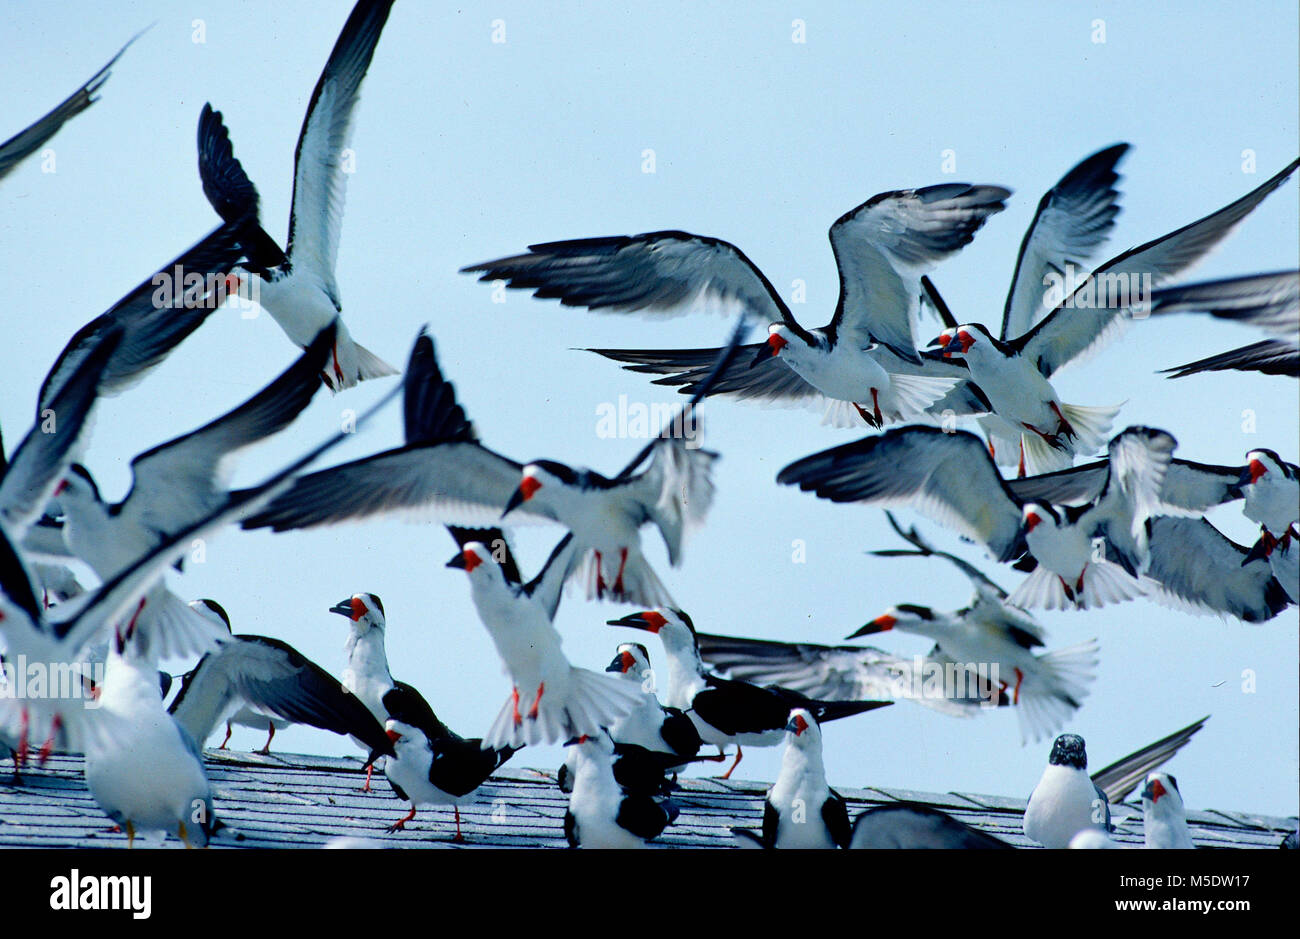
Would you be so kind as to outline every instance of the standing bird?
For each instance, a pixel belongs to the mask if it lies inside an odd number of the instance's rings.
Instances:
[[[208,200],[225,221],[239,226],[239,237],[248,259],[247,268],[239,273],[256,279],[251,293],[272,316],[292,342],[304,349],[324,326],[340,316],[342,306],[335,274],[348,172],[344,154],[350,143],[359,92],[394,0],[359,0],[344,26],[313,91],[295,151],[293,201],[285,250],[260,225],[258,192],[236,157],[220,112],[205,103],[198,126],[199,171]],[[340,318],[330,366],[319,373],[322,380],[335,393],[363,380],[397,374],[394,368],[353,340]]]
[[[1023,821],[1023,829],[1026,836],[1047,848],[1066,848],[1077,833],[1089,828],[1110,830],[1109,802],[1106,793],[1087,775],[1087,756],[1084,739],[1075,734],[1063,734],[1054,742],[1045,771],[1029,798]]]
[[[613,767],[614,743],[605,731],[570,740],[570,745],[576,748],[573,786],[564,818],[564,831],[569,847],[617,849],[643,848],[677,818],[679,812],[672,802],[659,802],[646,792],[625,792],[616,781]]]
[[[1175,777],[1165,773],[1151,773],[1147,778],[1142,794],[1144,846],[1151,849],[1191,849],[1195,847],[1190,835],[1183,801]]]
[[[878,194],[838,219],[828,232],[840,278],[839,299],[830,323],[816,330],[800,325],[766,277],[738,247],[719,239],[674,230],[531,245],[529,253],[468,266],[461,271],[481,273],[481,281],[504,280],[509,287],[533,289],[538,298],[559,298],[563,304],[603,311],[644,313],[666,318],[706,305],[729,313],[739,308],[770,324],[767,342],[747,347],[709,392],[784,404],[807,404],[824,411],[824,422],[842,426],[874,426],[952,407],[958,414],[988,410],[977,389],[966,387],[967,370],[918,351],[915,333],[922,275],[969,243],[990,216],[1003,210],[1010,191],[1001,187],[955,183]],[[658,383],[686,386],[682,393],[699,393],[702,380],[721,350],[589,350],[627,364],[631,370],[666,374]]]
[[[739,838],[750,840],[765,848],[822,849],[847,848],[852,836],[845,800],[827,785],[823,760],[821,730],[816,720],[807,709],[794,708],[786,726],[786,741],[780,773],[765,797],[761,836],[745,829],[733,828],[731,832]]]
[[[736,745],[736,759],[721,778],[728,779],[743,757],[743,746],[776,746],[783,740],[791,709],[804,707],[821,723],[890,705],[893,701],[815,701],[795,691],[777,686],[761,687],[747,682],[722,679],[708,673],[703,664],[693,622],[682,610],[663,608],[608,621],[609,625],[636,628],[659,635],[668,663],[668,675],[664,698],[666,705],[685,711],[694,723],[702,741],[718,747],[720,752],[727,746]]]
[[[513,690],[482,743],[486,749],[561,742],[581,735],[594,736],[640,706],[642,697],[638,687],[619,678],[573,666],[562,652],[560,635],[552,623],[568,571],[576,561],[575,541],[567,536],[557,546],[539,576],[528,586],[510,583],[490,550],[480,542],[469,542],[447,565],[467,572],[474,605],[510,676]]]
[[[382,699],[387,712],[386,731],[396,753],[385,764],[385,774],[397,795],[411,802],[410,813],[386,829],[391,833],[404,829],[406,823],[413,819],[419,805],[452,805],[455,813],[456,842],[464,841],[460,825],[459,805],[469,800],[481,785],[518,750],[512,747],[486,748],[480,738],[461,738],[439,720],[423,697],[410,686],[402,685],[389,690]]]

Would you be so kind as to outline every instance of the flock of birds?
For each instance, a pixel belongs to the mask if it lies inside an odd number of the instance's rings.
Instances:
[[[736,830],[737,840],[767,847],[1007,847],[926,805],[881,806],[853,819],[825,778],[820,724],[891,705],[917,664],[866,646],[774,642],[699,633],[641,552],[640,529],[657,528],[673,565],[711,507],[713,454],[667,429],[611,477],[551,460],[517,461],[485,446],[438,365],[433,339],[421,330],[399,386],[357,420],[357,428],[401,390],[405,439],[389,450],[311,473],[303,471],[345,436],[336,433],[249,489],[228,489],[232,455],[289,426],[324,384],[334,393],[399,372],[353,339],[343,322],[335,273],[346,181],[342,165],[363,80],[393,3],[358,0],[315,87],[297,145],[291,222],[284,247],[261,226],[258,191],[239,162],[222,114],[205,104],[197,132],[202,187],[222,224],[162,269],[201,273],[202,284],[159,303],[152,277],[74,335],[40,386],[34,427],[0,466],[0,652],[1,744],[19,774],[55,748],[84,752],[87,787],[105,813],[128,833],[160,830],[205,845],[218,820],[199,745],[236,723],[268,732],[299,722],[350,736],[383,772],[410,809],[390,830],[403,829],[421,805],[460,805],[524,746],[570,744],[558,782],[571,798],[564,828],[571,845],[640,848],[673,823],[675,771],[736,749],[729,776],[748,745],[786,747],[759,831]],[[952,612],[899,602],[849,638],[898,629],[935,640],[923,664],[972,679],[907,698],[957,716],[995,705],[1016,708],[1025,740],[1055,733],[1082,704],[1097,661],[1096,641],[1047,652],[1033,609],[1090,610],[1140,597],[1257,623],[1298,602],[1298,468],[1262,447],[1220,466],[1174,458],[1175,437],[1151,426],[1111,431],[1120,407],[1062,403],[1052,376],[1143,316],[1198,312],[1257,325],[1269,339],[1171,370],[1176,378],[1218,368],[1300,375],[1300,271],[1169,286],[1295,173],[1299,160],[1230,205],[1097,264],[1117,212],[1120,143],[1085,158],[1044,195],[1022,243],[999,327],[954,318],[929,275],[1005,206],[1006,188],[952,183],[878,195],[841,217],[829,231],[842,289],[828,325],[801,325],[764,275],[731,243],[678,231],[553,242],[463,270],[575,307],[665,317],[705,308],[737,314],[728,344],[712,350],[591,350],[687,395],[679,421],[712,396],[817,408],[827,423],[877,432],[786,465],[776,480],[832,501],[912,508],[984,547],[992,559],[1029,575],[1010,595],[968,561],[937,549],[889,517],[908,546],[875,552],[957,565],[975,588],[970,606]],[[348,619],[347,666],[338,679],[277,638],[236,634],[217,600],[182,601],[164,579],[193,542],[231,524],[282,532],[418,509],[447,525],[474,603],[509,676],[509,695],[482,738],[462,738],[441,722],[420,692],[390,675],[380,597],[358,592],[328,609]],[[83,460],[96,401],[138,382],[234,294],[249,288],[302,354],[274,380],[234,410],[134,457],[126,499],[106,504]],[[1205,718],[1089,776],[1083,739],[1060,735],[1024,817],[1025,834],[1045,846],[1110,846],[1108,805],[1141,785],[1148,847],[1192,847],[1176,780],[1157,769],[1198,731]],[[667,681],[656,689],[647,646],[624,641],[603,673],[570,663],[553,623],[566,583],[587,595],[640,609],[609,623],[659,636]],[[0,180],[94,100],[113,61],[55,110],[0,146]],[[13,694],[33,664],[103,663],[102,679],[65,695]],[[510,549],[505,529],[537,521],[567,530],[540,572],[527,581]],[[1235,500],[1261,531],[1254,545],[1234,544],[1203,517],[1210,508]],[[1092,272],[1070,291],[1044,297],[1043,286],[1071,267]],[[161,660],[198,658],[171,698]],[[766,342],[742,345],[749,319],[771,323]],[[68,564],[91,567],[100,585],[83,590]],[[943,323],[932,342],[918,331],[925,310]],[[968,418],[985,436],[955,427]]]

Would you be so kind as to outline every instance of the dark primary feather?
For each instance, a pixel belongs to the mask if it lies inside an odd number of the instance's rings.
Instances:
[[[288,258],[272,236],[265,231],[260,222],[260,198],[256,188],[233,153],[233,147],[221,113],[205,103],[200,116],[197,135],[199,169],[203,190],[210,204],[225,221],[237,227],[241,242],[253,271],[267,277],[273,268],[288,267]]]
[[[1211,715],[1207,715],[1193,723],[1162,738],[1108,765],[1092,774],[1092,781],[1105,792],[1110,802],[1116,804],[1122,802],[1145,778],[1179,751],[1201,728]]]
[[[81,328],[68,342],[43,381],[38,397],[37,414],[46,409],[69,377],[81,366],[93,345],[101,341],[114,325],[119,325],[126,331],[118,350],[102,372],[98,393],[111,396],[160,362],[215,311],[226,296],[219,290],[193,295],[182,292],[183,282],[164,296],[159,293],[181,276],[200,275],[207,285],[229,273],[242,257],[236,226],[226,224],[217,229],[134,288],[107,311]]]
[[[0,144],[0,179],[4,178],[22,161],[38,150],[59,131],[68,120],[90,107],[98,99],[95,95],[107,80],[111,68],[131,44],[140,36],[138,32],[98,71],[88,81],[41,118],[4,142]]]
[[[1161,371],[1171,378],[1179,378],[1207,371],[1233,370],[1238,371],[1256,371],[1264,374],[1300,377],[1300,351],[1294,343],[1273,339],[1268,339]]]

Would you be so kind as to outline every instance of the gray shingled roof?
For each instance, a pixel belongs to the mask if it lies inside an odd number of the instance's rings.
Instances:
[[[211,750],[205,754],[218,816],[228,826],[213,839],[212,846],[257,848],[318,847],[335,838],[363,839],[364,847],[449,847],[452,824],[451,808],[422,809],[405,832],[389,835],[383,829],[404,814],[408,804],[395,798],[381,771],[375,774],[369,794],[361,791],[364,778],[360,759],[280,754],[262,755]],[[87,792],[80,756],[54,754],[44,768],[28,770],[18,786],[0,773],[0,848],[25,847],[89,848],[123,846],[126,835],[106,832],[111,824]],[[563,822],[567,798],[557,787],[553,772],[507,768],[481,788],[478,802],[461,808],[462,826],[468,847],[564,847]],[[674,847],[735,847],[731,825],[759,828],[767,783],[684,778],[674,798],[682,814],[657,843]],[[851,816],[865,808],[901,800],[927,803],[1019,847],[1032,846],[1020,830],[1026,800],[964,793],[925,793],[883,788],[855,789],[836,787],[849,802]],[[1213,810],[1188,812],[1193,839],[1199,847],[1276,848],[1296,824],[1297,820]],[[1142,845],[1141,807],[1127,804],[1112,808],[1117,842]]]

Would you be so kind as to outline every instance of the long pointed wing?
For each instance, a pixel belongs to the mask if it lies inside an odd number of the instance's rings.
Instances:
[[[65,346],[43,382],[38,397],[37,416],[48,407],[62,387],[81,366],[92,349],[117,324],[125,330],[125,336],[102,373],[98,393],[112,396],[140,379],[208,318],[226,298],[217,285],[243,256],[235,225],[223,225],[145,280],[104,313],[81,328]],[[186,281],[194,281],[199,285],[191,288]]]
[[[1233,370],[1240,371],[1256,371],[1264,374],[1300,377],[1300,350],[1295,343],[1269,339],[1161,371],[1173,379],[1207,371]]]
[[[1111,805],[1120,803],[1152,772],[1169,760],[1201,729],[1211,715],[1207,715],[1193,723],[1112,763],[1091,775],[1091,779],[1106,795]]]
[[[989,216],[1003,210],[1010,191],[1001,187],[951,183],[910,190],[881,193],[842,216],[832,225],[829,235],[840,277],[840,294],[835,314],[826,331],[833,339],[864,348],[876,340],[890,347],[898,356],[917,362],[915,326],[921,292],[920,277],[970,242]]]
[[[1148,289],[1184,271],[1205,256],[1252,211],[1300,167],[1300,160],[1295,160],[1275,176],[1233,203],[1196,221],[1121,254],[1102,264],[1032,330],[1009,343],[1012,348],[1028,356],[1046,378],[1068,363],[1111,338],[1129,309],[1146,302]]]
[[[1113,188],[1119,177],[1114,168],[1131,147],[1123,142],[1093,154],[1069,170],[1042,198],[1021,244],[1004,309],[1000,338],[1005,342],[1027,333],[1052,307],[1044,305],[1045,285],[1050,273],[1063,276],[1068,269],[1086,270],[1095,254],[1109,237],[1118,209],[1119,192]]]
[[[934,427],[911,426],[894,429],[806,457],[787,465],[777,476],[778,484],[794,485],[834,502],[863,502],[885,506],[907,505],[966,536],[981,542],[1000,561],[1010,561],[1025,551],[1020,506],[1006,486],[980,438],[966,432],[947,433]]]
[[[143,453],[132,461],[133,487],[122,507],[122,515],[137,525],[165,533],[212,510],[225,500],[225,474],[234,453],[282,430],[302,412],[322,386],[319,376],[330,356],[337,328],[337,319],[324,328],[301,355],[272,382],[236,408],[196,430]]]
[[[761,345],[751,344],[741,347],[735,360],[718,377],[707,395],[731,395],[740,400],[787,405],[825,400],[820,392],[795,372],[777,355],[758,360],[750,367]],[[717,361],[722,349],[659,350],[634,350],[590,349],[586,350],[625,364],[624,368],[629,371],[666,376],[655,380],[653,384],[678,387],[682,394],[694,394]]]
[[[889,549],[870,551],[872,555],[884,557],[911,556],[934,556],[944,558],[952,563],[967,576],[978,591],[982,587],[992,592],[1000,599],[1006,600],[1007,593],[974,565],[953,554],[935,549],[924,540],[914,527],[904,531],[891,511],[886,511],[886,516],[891,526],[902,538],[915,546],[916,550]]]
[[[243,703],[290,721],[356,737],[374,751],[392,755],[392,744],[368,708],[333,676],[282,641],[267,637],[240,635],[203,658],[188,677],[169,710],[196,741],[202,743],[233,704]]]
[[[97,72],[84,84],[43,117],[17,134],[0,144],[0,180],[12,172],[20,162],[38,150],[61,129],[66,122],[89,107],[98,99],[95,95],[107,80],[112,67],[131,44],[140,36],[138,32]]]
[[[304,119],[296,149],[294,187],[289,232],[285,250],[294,266],[310,270],[338,304],[338,291],[334,276],[348,176],[342,156],[350,141],[360,87],[370,65],[378,41],[391,9],[393,0],[358,0],[343,28],[316,85]]]
[[[480,273],[480,281],[504,280],[510,288],[531,289],[538,299],[559,299],[564,306],[582,306],[592,310],[674,317],[698,310],[729,314],[746,310],[764,324],[780,320],[802,335],[807,335],[766,277],[737,246],[719,239],[673,230],[626,236],[609,236],[529,245],[528,253],[467,266],[461,273]]]
[[[104,369],[123,338],[123,329],[114,325],[89,351],[80,368],[70,376],[52,400],[48,416],[41,418],[19,445],[7,467],[0,455],[0,518],[13,539],[21,540],[33,523],[39,519],[46,504],[90,429],[89,417],[97,398],[97,391]]]

